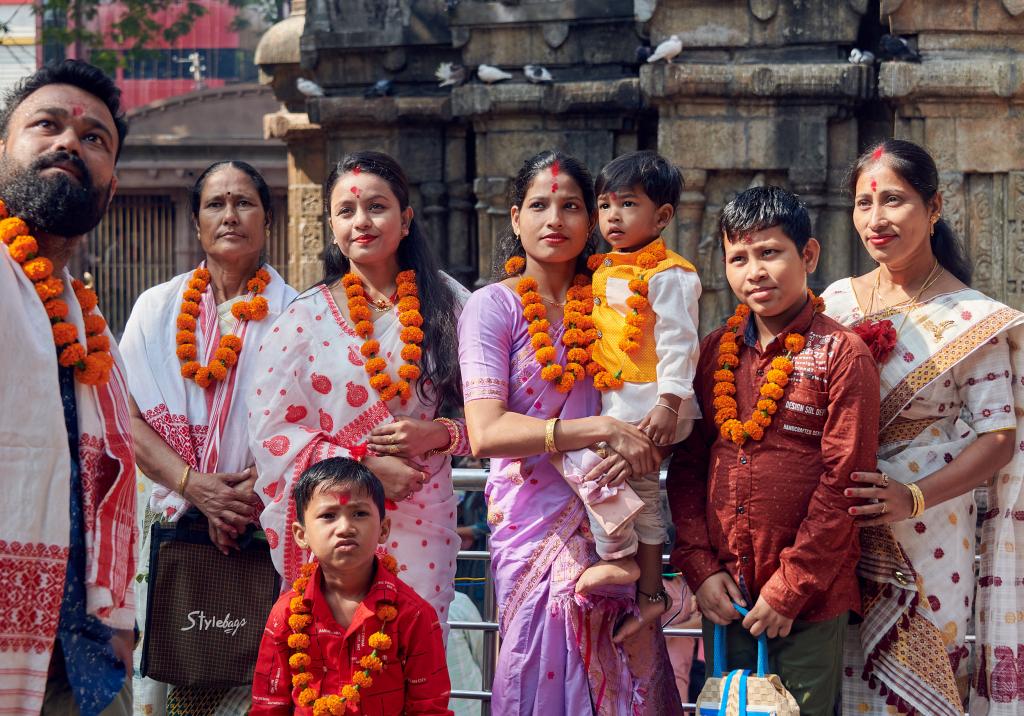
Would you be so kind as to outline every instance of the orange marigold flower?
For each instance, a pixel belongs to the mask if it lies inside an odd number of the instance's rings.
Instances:
[[[735,329],[742,325],[743,321],[741,317],[733,315],[726,320],[726,326],[730,328]]]
[[[296,596],[291,599],[289,603],[289,609],[292,614],[305,614],[311,611],[309,607],[301,596]]]
[[[720,426],[720,432],[723,438],[727,439],[731,439],[733,428],[738,425],[742,428],[742,423],[735,419],[727,420],[727,421]]]
[[[349,312],[352,320],[358,322],[370,320],[371,316],[370,309],[364,306],[352,305],[350,302],[349,307]]]
[[[624,384],[624,382],[619,375],[612,375],[608,380],[608,385],[610,389],[616,390],[620,389]]]
[[[299,569],[300,575],[306,577],[311,577],[314,572],[316,568],[316,562],[315,561],[311,562],[307,562],[301,565]]]
[[[414,283],[416,275],[415,270],[411,269],[407,269],[399,272],[396,276],[396,284],[401,284]]]
[[[197,361],[190,361],[183,364],[181,368],[181,373],[184,378],[189,379],[193,379],[201,366]]]
[[[294,631],[301,631],[307,628],[312,623],[312,617],[307,614],[293,614],[289,616],[288,621],[289,627]]]
[[[517,282],[516,289],[517,293],[525,299],[526,295],[537,291],[538,285],[537,281],[531,277],[523,277]]]
[[[581,345],[585,343],[585,332],[576,328],[568,328],[563,334],[562,341],[563,345]]]
[[[370,385],[376,390],[381,391],[387,388],[391,385],[391,378],[385,371],[371,376],[369,380]]]
[[[547,333],[537,332],[531,336],[531,344],[535,350],[545,347],[553,345],[552,339],[550,337]]]
[[[231,312],[234,317],[239,320],[249,320],[251,316],[248,302],[241,301],[231,305]]]
[[[388,402],[396,398],[399,393],[399,388],[398,384],[390,383],[387,387],[380,391],[379,394],[384,402]]]
[[[258,295],[249,301],[250,315],[250,320],[257,321],[263,320],[269,313],[269,304],[266,298]]]
[[[635,294],[626,298],[626,305],[634,310],[639,311],[645,310],[649,308],[650,304],[647,298]]]
[[[628,338],[636,340],[642,337],[643,333],[639,327],[630,325],[626,325],[624,328],[624,335]]]
[[[791,333],[786,336],[784,344],[787,351],[795,355],[801,352],[805,346],[806,340],[801,334]]]
[[[411,362],[419,361],[422,356],[422,349],[418,346],[414,344],[410,344],[408,345],[404,345],[401,351],[401,355],[402,359]]]
[[[189,280],[187,287],[200,293],[204,292],[207,286],[207,282],[199,279],[194,278]]]
[[[21,219],[17,217],[10,217],[0,220],[0,239],[6,244],[10,244],[15,237],[26,235],[30,232],[26,223]]]
[[[352,273],[347,273],[342,278],[342,285],[346,287],[355,286],[361,286],[362,282],[361,278],[357,275]]]
[[[765,380],[776,384],[784,388],[788,382],[788,374],[783,371],[774,369],[770,369],[765,376]]]
[[[268,284],[272,281],[269,271],[262,267],[256,270],[254,277]]]
[[[202,294],[198,291],[189,288],[184,291],[182,297],[183,301],[187,301],[196,303],[200,302],[202,298]]]
[[[720,354],[718,357],[718,362],[719,368],[726,370],[730,370],[738,364],[737,356],[729,354]]]
[[[85,347],[88,348],[90,353],[94,351],[99,350],[106,352],[110,352],[111,348],[111,339],[105,336],[88,336],[85,340]]]
[[[209,387],[213,381],[213,376],[210,369],[207,365],[206,367],[201,367],[197,370],[193,379],[198,386],[204,389]]]
[[[546,317],[546,310],[543,304],[530,304],[526,306],[525,305],[523,313],[524,317],[527,321],[532,321],[536,319],[542,319]]]
[[[364,671],[356,671],[352,676],[353,685],[365,690],[371,688],[373,684],[373,679]]]
[[[568,361],[579,363],[582,366],[588,362],[590,358],[590,354],[585,348],[574,347],[569,349],[567,356]]]
[[[734,341],[722,341],[719,345],[719,354],[728,354],[737,355],[739,350],[738,344]]]
[[[176,354],[179,360],[187,361],[194,360],[197,356],[197,347],[193,344],[180,344],[176,350]]]
[[[350,307],[356,306],[365,307],[369,307],[369,302],[367,298],[362,294],[355,296],[350,298],[346,304]]]
[[[521,304],[524,306],[531,304],[537,304],[542,303],[542,297],[537,291],[528,291],[521,295]]]
[[[200,316],[200,308],[199,304],[189,301],[183,301],[181,305],[180,313],[196,317]]]
[[[565,371],[559,378],[556,387],[556,391],[560,393],[566,393],[571,390],[575,382],[575,377],[572,372]]]
[[[559,379],[564,371],[561,366],[557,364],[552,364],[544,367],[541,372],[542,379],[550,382]]]
[[[262,293],[266,287],[266,283],[257,278],[251,278],[247,283],[247,291],[258,294]]]
[[[375,655],[369,654],[362,657],[359,663],[365,669],[369,669],[373,671],[380,671],[383,666],[381,659]]]
[[[607,378],[609,374],[605,371],[598,371],[593,377],[593,385],[595,389],[602,392],[608,389],[607,382]]]
[[[724,408],[716,413],[714,420],[716,425],[720,426],[727,421],[738,417],[738,411],[734,408]]]
[[[625,323],[629,326],[634,326],[642,329],[646,322],[645,315],[638,313],[630,313],[625,316]]]
[[[298,705],[305,707],[310,707],[317,698],[317,692],[310,688],[305,688],[300,693],[297,699]],[[299,654],[295,654],[290,658],[289,663],[295,658]],[[306,656],[307,661],[310,658],[304,654],[301,656]]]
[[[743,318],[745,318],[749,315],[750,311],[749,306],[744,304],[740,304],[735,311],[736,315],[738,315]]]
[[[725,382],[721,382],[716,384],[713,389],[713,395],[716,397],[726,395],[736,395],[736,388],[734,384]]]
[[[193,278],[203,281],[208,283],[211,279],[211,273],[207,268],[199,267],[193,273]]]
[[[743,424],[743,430],[753,440],[758,441],[762,439],[764,435],[764,431],[762,427],[752,420],[749,420]]]
[[[20,236],[13,239],[9,247],[10,254],[15,261],[21,263],[38,253],[38,245],[36,239],[30,236]]]
[[[364,357],[371,357],[380,352],[380,343],[375,339],[369,339],[363,343],[359,350]]]
[[[220,347],[229,349],[237,353],[241,352],[242,346],[242,340],[237,336],[233,334],[227,334],[221,337],[219,344]]]
[[[0,202],[0,219],[6,219],[9,215],[7,210],[6,205],[1,199]]]
[[[388,553],[379,554],[379,558],[382,566],[388,571],[394,574],[396,574],[398,570],[398,566],[396,558],[392,555]]]
[[[659,261],[652,253],[644,251],[637,256],[636,262],[637,266],[643,269],[650,269],[655,267]]]
[[[768,427],[771,423],[771,418],[763,413],[759,411],[752,413],[751,419],[751,423],[752,422],[761,427],[764,428]]]
[[[789,358],[782,356],[774,358],[771,362],[771,368],[785,372],[787,375],[793,372],[794,368],[793,362]]]
[[[61,351],[59,358],[59,365],[66,367],[71,367],[83,361],[86,356],[86,349],[80,343],[76,342],[69,345]]]
[[[377,357],[368,359],[364,366],[367,373],[371,375],[387,370],[387,363],[383,358]]]
[[[419,311],[408,311],[399,314],[399,320],[402,325],[407,327],[412,326],[419,327],[423,325],[424,320]]]
[[[223,362],[228,367],[232,367],[237,364],[239,357],[236,352],[228,348],[220,347],[214,351],[214,359]]]
[[[415,283],[409,282],[399,282],[397,286],[397,296],[400,298],[411,296],[415,296],[417,293],[417,287]]]
[[[373,325],[371,321],[367,320],[362,320],[357,323],[355,327],[356,332],[360,337],[367,338],[373,334]]]
[[[775,414],[777,410],[777,405],[775,401],[770,399],[762,399],[757,402],[756,406],[757,410],[767,413],[769,415]]]
[[[737,402],[731,395],[721,395],[714,398],[713,403],[713,407],[718,410],[728,407],[737,408]]]
[[[415,296],[407,296],[400,299],[396,305],[399,313],[410,311],[419,311],[421,307],[419,299]]]
[[[639,350],[640,344],[636,341],[629,338],[622,338],[617,346],[624,352],[628,354],[631,354]]]
[[[206,367],[210,375],[214,380],[222,381],[226,378],[228,369],[221,361],[213,361]]]
[[[772,383],[765,383],[760,389],[760,395],[766,398],[777,401],[783,397],[784,393],[783,389],[777,385]]]
[[[386,603],[380,603],[376,611],[377,618],[384,622],[392,621],[397,618],[398,612],[397,608],[394,605]]]
[[[299,594],[303,594],[307,587],[309,582],[309,578],[305,576],[300,576],[293,581],[292,585],[293,591]]]
[[[716,382],[735,382],[735,376],[732,371],[721,369],[715,371],[713,374],[713,380]]]
[[[403,328],[400,334],[400,340],[404,343],[409,344],[414,343],[418,344],[423,342],[424,336],[422,329],[411,326]]]
[[[404,380],[400,380],[393,384],[402,400],[403,406],[411,396],[411,388],[409,383]]]
[[[309,648],[310,644],[310,637],[303,633],[293,633],[288,636],[287,642],[289,647],[293,649],[300,649],[304,650]]]
[[[75,376],[76,380],[81,383],[87,385],[98,385],[107,382],[109,371],[100,361],[94,359],[90,356],[86,356],[86,358],[83,362],[85,367],[77,366]]]
[[[583,380],[586,374],[583,365],[577,362],[569,361],[565,367],[565,372],[572,375],[575,381],[579,381]]]
[[[537,360],[541,365],[554,362],[557,356],[555,348],[551,346],[543,347],[537,350],[535,355]]]
[[[647,280],[636,278],[629,281],[628,286],[629,290],[635,293],[637,293],[643,296],[647,296],[649,291],[649,286]]]
[[[361,285],[352,285],[345,287],[345,293],[348,298],[363,297],[365,296],[364,290]]]
[[[53,339],[58,347],[71,343],[77,340],[78,332],[75,325],[67,322],[62,322],[52,325]]]
[[[737,427],[733,427],[731,434],[731,440],[738,445],[742,445],[748,437],[743,424],[741,424]]]
[[[59,296],[64,292],[64,284],[58,277],[50,277],[35,283],[35,289],[41,300],[45,301],[52,298]]]
[[[596,328],[590,328],[585,331],[585,343],[590,344],[594,343],[598,337]]]
[[[370,647],[376,650],[387,651],[392,646],[392,640],[388,635],[382,632],[377,632],[370,635],[368,642]]]
[[[300,672],[292,675],[292,683],[294,688],[303,688],[310,684],[313,679],[313,674],[310,672]]]
[[[21,265],[25,273],[32,281],[38,281],[49,277],[53,272],[53,264],[48,258],[40,256],[26,261]]]
[[[51,299],[44,302],[44,307],[46,310],[48,316],[51,320],[56,319],[65,319],[68,314],[68,307],[65,301],[57,299]]]
[[[547,333],[550,328],[550,322],[546,319],[543,318],[532,321],[528,326],[528,332],[530,335],[534,335],[538,333]]]
[[[85,330],[88,335],[97,335],[105,332],[107,324],[104,318],[98,314],[88,314],[83,317],[83,321]]]
[[[588,258],[587,262],[587,266],[590,271],[596,271],[601,265],[604,259],[605,255],[603,254],[594,254]]]
[[[603,369],[598,362],[592,360],[587,362],[585,367],[588,376],[596,376]]]
[[[420,377],[421,371],[418,366],[410,364],[399,365],[398,372],[399,377],[407,381],[414,381]]]
[[[344,685],[341,690],[341,697],[352,703],[358,703],[360,696],[358,688],[350,684]]]

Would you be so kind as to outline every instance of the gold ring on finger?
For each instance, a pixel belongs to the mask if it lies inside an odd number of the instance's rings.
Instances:
[[[883,501],[883,502],[879,503],[881,504],[881,509],[879,514],[885,514],[887,510],[887,503]]]
[[[881,481],[880,487],[884,489],[888,487],[889,481],[889,477],[886,473],[882,472],[881,474],[882,478],[882,483]]]

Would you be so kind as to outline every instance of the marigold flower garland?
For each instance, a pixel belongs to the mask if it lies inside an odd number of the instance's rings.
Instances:
[[[556,362],[557,353],[550,335],[550,324],[536,280],[530,277],[522,277],[515,286],[523,307],[523,315],[529,324],[528,329],[536,359],[542,367],[541,378],[554,384],[559,392],[566,393],[587,375],[593,376],[600,370],[600,366],[591,360],[590,346],[598,338],[591,313],[594,306],[589,278],[579,273],[567,292],[563,318],[565,328],[561,341],[568,348],[565,367]],[[515,255],[505,263],[506,274],[510,276],[519,275],[525,268],[525,260]]]
[[[344,685],[339,694],[321,696],[310,686],[314,677],[308,670],[312,660],[307,652],[311,642],[309,635],[304,631],[312,625],[311,608],[302,596],[315,569],[315,563],[302,565],[299,576],[292,584],[296,596],[290,600],[288,624],[293,633],[288,636],[287,644],[293,650],[288,662],[292,672],[292,687],[300,690],[295,702],[299,706],[312,708],[314,716],[340,716],[360,702],[361,692],[373,686],[372,672],[381,672],[385,666],[380,654],[392,648],[392,638],[385,633],[386,624],[397,619],[398,611],[394,605],[387,602],[379,602],[376,609],[376,616],[381,622],[380,628],[367,639],[372,652],[360,658],[359,663],[363,670],[353,673],[352,683]],[[394,571],[386,563],[385,568]]]
[[[29,227],[22,219],[9,216],[5,204],[0,199],[0,238],[8,247],[10,255],[22,268],[27,277],[31,280],[51,322],[54,343],[59,351],[58,362],[62,367],[73,367],[76,380],[82,384],[97,386],[107,384],[114,361],[110,349],[109,339],[105,334],[107,324],[101,315],[93,312],[99,302],[95,292],[76,279],[72,281],[72,287],[82,312],[86,336],[85,346],[79,341],[77,327],[66,320],[69,310],[67,303],[59,298],[64,292],[64,283],[59,277],[53,276],[54,266],[48,258],[38,255],[39,248],[36,239],[29,235]]]
[[[714,420],[724,438],[741,447],[748,438],[759,442],[778,408],[777,403],[784,396],[784,389],[794,368],[793,358],[803,350],[806,340],[800,333],[790,333],[784,338],[785,355],[774,358],[765,376],[765,381],[759,391],[760,397],[749,420],[743,421],[738,420],[738,405],[735,397],[736,391],[734,370],[739,364],[739,349],[737,338],[739,330],[750,311],[748,306],[741,304],[726,322],[727,329],[723,333],[719,342],[718,369],[714,373],[713,406],[716,412]],[[824,312],[824,301],[808,291],[809,299],[813,302],[815,312]]]
[[[242,347],[242,339],[232,333],[221,337],[219,344],[209,365],[204,366],[197,360],[198,349],[195,331],[200,311],[200,301],[212,277],[208,269],[199,266],[193,273],[183,294],[180,313],[177,319],[177,356],[182,362],[181,373],[184,378],[193,380],[200,387],[206,389],[214,380],[223,381],[226,377],[229,369],[237,364]],[[236,302],[231,308],[232,316],[243,321],[261,321],[269,314],[269,303],[262,295],[271,279],[270,273],[261,267],[247,283],[247,290],[254,295],[250,300]]]
[[[379,356],[380,343],[372,337],[374,330],[369,306],[362,280],[356,273],[349,273],[342,277],[342,284],[348,297],[348,309],[357,334],[365,341],[360,349],[363,356],[367,358],[364,368],[370,377],[369,382],[386,403],[400,395],[403,406],[411,396],[411,384],[422,375],[418,362],[422,356],[421,345],[424,339],[423,321],[414,269],[398,272],[396,279],[398,301],[396,305],[399,321],[403,327],[400,334],[403,345],[401,356],[405,363],[398,368],[399,381],[394,381],[388,372],[386,360]]]
[[[625,353],[631,355],[637,352],[641,346],[640,342],[647,319],[647,314],[651,313],[650,303],[647,297],[649,292],[649,280],[646,273],[640,273],[637,277],[629,281],[628,287],[633,294],[626,299],[627,306],[632,310],[625,317],[624,335],[617,346]],[[652,269],[667,258],[667,252],[661,241],[654,241],[638,253],[636,260],[637,266],[645,271]],[[615,374],[602,369],[594,377],[594,385],[599,391],[616,390],[622,387],[621,371]],[[588,266],[592,271],[596,270],[604,260],[606,254],[596,254],[588,259]]]

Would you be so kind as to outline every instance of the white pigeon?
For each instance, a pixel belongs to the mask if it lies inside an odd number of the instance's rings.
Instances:
[[[455,86],[465,81],[465,68],[461,65],[454,64],[450,62],[441,62],[435,71],[435,76],[440,82],[438,87]]]
[[[554,80],[551,74],[544,66],[528,64],[523,67],[524,74],[529,82],[534,83],[549,83]]]
[[[489,84],[494,83],[512,78],[512,74],[504,71],[499,68],[485,64],[481,64],[478,68],[477,75],[481,81]]]
[[[304,95],[310,97],[324,97],[324,90],[316,83],[308,79],[299,77],[296,81],[296,86],[299,92]]]
[[[851,64],[856,64],[869,65],[874,63],[875,57],[872,52],[865,50],[863,51],[857,48],[851,50],[848,60]]]
[[[652,54],[648,57],[647,62],[652,63],[663,59],[670,64],[676,56],[680,54],[683,48],[682,43],[678,36],[674,34],[658,45]]]

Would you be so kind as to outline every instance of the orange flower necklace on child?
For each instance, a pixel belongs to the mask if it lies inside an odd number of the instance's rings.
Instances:
[[[293,650],[288,662],[292,672],[292,686],[301,690],[295,702],[300,707],[312,707],[314,716],[340,716],[358,703],[362,692],[373,686],[372,672],[381,672],[385,665],[379,654],[391,648],[392,640],[384,631],[387,624],[397,619],[398,613],[396,606],[386,602],[379,602],[375,613],[381,624],[379,630],[369,636],[367,643],[373,652],[360,658],[359,663],[363,670],[353,673],[352,682],[342,687],[340,694],[321,696],[310,686],[314,675],[307,670],[312,660],[306,651],[310,645],[310,638],[306,631],[312,623],[311,608],[302,597],[316,566],[311,563],[301,566],[301,575],[293,583],[293,589],[297,595],[290,600],[288,623],[293,632],[288,638],[288,645]],[[385,568],[392,566],[382,563]]]
[[[719,369],[714,372],[715,385],[713,390],[716,425],[720,427],[721,436],[741,447],[748,438],[757,441],[761,440],[777,409],[777,401],[781,400],[794,368],[793,358],[803,350],[806,340],[800,333],[789,333],[784,340],[786,355],[773,358],[760,391],[760,397],[750,418],[745,422],[738,420],[738,405],[735,397],[736,391],[734,370],[739,364],[739,349],[737,338],[739,330],[750,311],[748,306],[741,304],[726,322],[727,328],[720,338],[718,361]],[[824,312],[824,301],[808,290],[809,299],[813,302],[815,313]]]
[[[557,353],[550,335],[550,324],[536,280],[530,277],[522,277],[515,286],[523,307],[523,316],[529,325],[528,329],[537,362],[542,366],[541,378],[554,384],[559,392],[566,393],[587,375],[593,376],[601,367],[591,360],[590,346],[598,336],[591,313],[594,308],[590,281],[585,275],[577,274],[567,292],[563,318],[565,328],[561,341],[567,348],[567,362],[564,367],[556,361]],[[515,255],[505,263],[506,274],[510,276],[519,275],[525,268],[525,260]]]
[[[649,291],[649,280],[646,273],[642,273],[628,282],[628,287],[633,294],[626,299],[627,306],[631,309],[631,313],[625,316],[624,336],[619,343],[620,350],[629,355],[636,353],[641,347],[640,341],[647,318],[651,311],[648,295]],[[645,271],[652,269],[668,257],[664,244],[660,240],[651,243],[637,254],[636,265]],[[616,390],[624,386],[620,374],[613,374],[606,370],[600,370],[594,377],[594,385],[599,391]],[[595,272],[605,258],[606,254],[595,254],[588,259],[588,267]]]
[[[182,362],[181,373],[184,378],[193,380],[198,386],[205,389],[215,380],[222,381],[226,378],[229,369],[237,364],[242,347],[242,339],[234,334],[227,334],[221,337],[219,344],[209,365],[204,366],[197,360],[198,350],[195,331],[200,310],[200,301],[212,277],[208,269],[201,267],[195,270],[184,291],[179,315],[177,319],[177,356]],[[247,290],[254,295],[250,300],[236,302],[231,308],[232,315],[240,321],[261,321],[269,314],[269,304],[262,294],[271,279],[270,274],[261,267],[247,283]]]
[[[98,386],[107,384],[114,363],[108,337],[104,335],[107,325],[102,316],[93,312],[99,302],[96,293],[77,280],[72,280],[72,287],[82,312],[86,336],[85,346],[78,339],[78,331],[75,325],[66,321],[69,309],[66,302],[58,298],[64,293],[64,282],[58,277],[53,276],[54,266],[48,258],[38,255],[39,248],[36,239],[29,235],[29,227],[21,218],[9,217],[5,204],[0,200],[0,238],[8,247],[10,255],[21,267],[26,276],[32,281],[37,294],[42,301],[51,324],[54,343],[59,350],[58,363],[64,367],[73,367],[76,380],[82,384]]]
[[[348,297],[348,309],[357,334],[365,340],[360,349],[363,356],[367,358],[364,368],[370,377],[369,382],[386,403],[400,395],[403,406],[411,396],[411,384],[422,374],[418,362],[422,355],[421,345],[424,339],[423,322],[414,270],[403,270],[396,275],[398,301],[396,305],[399,321],[403,327],[399,335],[404,345],[400,354],[405,363],[398,368],[399,381],[395,382],[387,371],[387,363],[380,355],[380,343],[372,338],[374,326],[371,320],[370,305],[360,276],[351,272],[343,275],[342,284]]]

